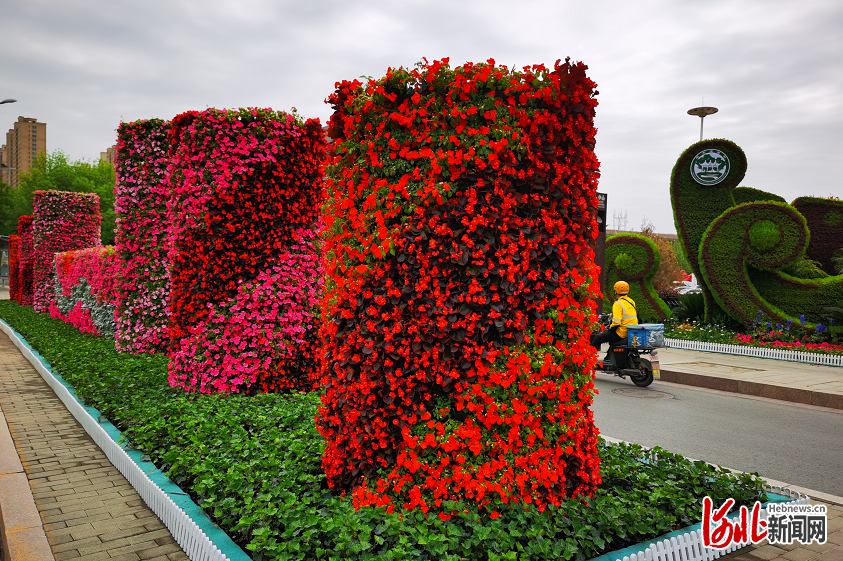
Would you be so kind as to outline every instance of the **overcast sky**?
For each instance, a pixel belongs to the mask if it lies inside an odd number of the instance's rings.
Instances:
[[[326,120],[331,111],[324,101],[338,80],[382,75],[387,68],[450,56],[452,65],[492,58],[503,65],[551,64],[560,57],[585,62],[599,89],[597,150],[602,172],[600,190],[609,194],[609,214],[626,211],[628,229],[638,230],[645,217],[661,232],[675,232],[669,197],[669,174],[680,152],[699,139],[699,119],[685,114],[703,100],[721,111],[705,120],[705,138],[729,138],[745,148],[750,166],[743,184],[777,193],[790,200],[803,194],[843,196],[843,2],[836,0],[688,1],[581,1],[443,0],[323,1],[295,2],[279,0],[1,0],[0,5],[0,98],[18,98],[17,104],[0,105],[0,129],[7,130],[20,114],[47,123],[47,150],[61,149],[73,159],[94,159],[115,141],[119,122],[154,117],[168,119],[184,110],[257,106],[286,111],[295,106],[301,115]]]

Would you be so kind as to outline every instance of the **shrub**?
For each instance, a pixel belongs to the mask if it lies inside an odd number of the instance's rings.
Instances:
[[[34,217],[32,226],[33,246],[33,304],[35,311],[42,313],[49,311],[50,305],[54,298],[54,283],[53,279],[54,257],[56,253],[77,249],[83,249],[100,245],[100,217],[99,198],[96,194],[56,191],[34,191],[33,196]]]
[[[117,301],[117,280],[120,276],[121,262],[113,246],[106,246],[59,253],[55,256],[54,290],[55,298],[49,308],[50,315],[77,327],[80,331],[114,338],[115,334],[115,312]]]
[[[630,284],[630,296],[636,304],[636,309],[639,322],[663,321],[671,315],[670,310],[661,298],[653,284],[653,277],[660,268],[661,257],[659,249],[654,241],[643,235],[629,233],[610,236],[606,241],[606,250],[605,250],[607,294],[603,297],[603,309],[607,312],[611,311],[613,300],[611,288],[616,282],[622,280]]]
[[[117,215],[116,252],[124,263],[118,285],[116,344],[119,351],[132,353],[151,352],[167,352],[169,345],[169,330],[170,314],[169,297],[171,289],[167,240],[168,223],[167,206],[169,191],[166,179],[166,172],[169,161],[167,136],[170,125],[159,118],[119,124],[115,161],[116,182],[115,189],[115,211]]]
[[[325,256],[328,275],[322,332],[326,342],[322,386],[326,388],[317,424],[327,443],[323,463],[332,489],[353,491],[358,507],[372,504],[437,511],[446,519],[453,510],[448,501],[464,497],[489,511],[506,502],[535,503],[542,509],[571,497],[589,496],[599,481],[596,432],[589,406],[592,398],[594,354],[588,343],[598,289],[590,241],[596,237],[596,159],[594,155],[594,83],[586,77],[584,64],[557,63],[551,71],[538,65],[516,72],[490,62],[450,68],[447,60],[421,64],[414,70],[390,69],[382,80],[341,82],[329,100],[335,111],[328,126],[337,151],[328,169]]]
[[[677,296],[681,305],[673,310],[673,317],[680,321],[696,321],[700,322],[704,320],[705,312],[705,302],[702,292],[690,293]]]
[[[173,155],[168,170],[171,195],[168,204],[172,293],[170,384],[195,392],[263,391],[287,388],[313,389],[319,361],[316,335],[318,312],[315,306],[321,275],[313,231],[322,202],[321,189],[325,151],[324,135],[318,120],[303,121],[296,116],[265,109],[211,110],[183,114],[172,120],[170,136]]]
[[[33,286],[33,267],[32,263],[33,253],[33,241],[32,226],[33,216],[24,215],[18,218],[19,252],[20,256],[19,263],[19,270],[18,274],[19,278],[18,301],[21,305],[28,306],[32,306]]]

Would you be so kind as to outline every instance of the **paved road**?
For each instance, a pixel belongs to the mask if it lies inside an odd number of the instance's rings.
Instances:
[[[744,472],[757,472],[764,477],[843,497],[843,412],[763,400],[742,395],[702,390],[656,381],[648,388],[636,388],[630,381],[598,374],[596,385],[600,393],[596,396],[593,408],[596,424],[603,435],[641,444],[648,447],[659,446],[667,450]]]

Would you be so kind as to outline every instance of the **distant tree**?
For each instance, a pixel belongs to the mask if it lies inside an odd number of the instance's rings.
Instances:
[[[21,173],[19,179],[19,187],[11,198],[13,206],[12,215],[16,227],[17,217],[32,213],[32,195],[33,191],[53,189],[63,191],[94,193],[100,196],[102,220],[102,243],[106,245],[114,244],[115,234],[114,190],[115,182],[115,173],[113,165],[102,160],[91,163],[86,161],[70,161],[67,155],[60,151],[54,151],[48,155],[44,154],[39,155],[28,173]]]
[[[16,191],[9,185],[0,180],[0,235],[12,235],[17,233],[17,217],[16,210],[19,205],[17,199],[19,198]]]

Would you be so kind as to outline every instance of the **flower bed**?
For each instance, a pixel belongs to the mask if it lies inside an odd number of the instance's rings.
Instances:
[[[591,496],[598,482],[597,433],[589,407],[593,393],[593,351],[587,342],[599,289],[590,242],[596,234],[596,178],[598,163],[594,155],[594,83],[586,77],[584,64],[557,63],[553,70],[536,65],[518,73],[489,63],[450,68],[445,59],[410,70],[390,70],[382,80],[342,82],[329,100],[335,110],[328,127],[337,152],[328,169],[325,254],[328,278],[323,316],[326,359],[321,381],[326,390],[317,424],[327,443],[323,463],[333,490],[352,490],[358,505],[432,509],[445,520],[456,511],[450,501],[465,497],[494,519],[509,502],[550,507],[571,498]]]
[[[760,327],[755,326],[752,332],[745,334],[738,333],[732,330],[712,325],[703,324],[694,321],[681,323],[671,322],[665,323],[665,337],[684,340],[759,347],[784,349],[822,354],[843,355],[843,345],[836,336],[831,340],[826,340],[822,330],[817,337],[815,329],[810,333],[804,329],[801,335],[795,335],[796,329],[790,330],[787,325],[760,324]]]
[[[315,331],[318,320],[316,303],[322,275],[313,231],[320,212],[325,139],[318,120],[302,121],[295,116],[263,109],[212,110],[182,114],[173,120],[170,131],[172,157],[168,172],[172,195],[168,203],[172,294],[170,383],[190,391],[204,393],[268,391],[291,388],[311,390],[315,382],[319,358]]]
[[[599,446],[603,479],[587,504],[572,499],[542,512],[533,505],[502,505],[497,519],[479,516],[470,502],[455,502],[457,513],[448,521],[418,511],[388,513],[382,508],[363,507],[356,511],[351,499],[330,493],[320,465],[323,444],[314,422],[320,394],[190,395],[168,386],[166,356],[118,354],[112,340],[83,334],[71,326],[10,302],[0,302],[0,317],[14,327],[73,386],[82,400],[96,408],[124,433],[129,443],[148,456],[239,544],[256,558],[268,560],[309,559],[459,560],[474,561],[516,558],[523,560],[584,560],[665,534],[698,521],[701,499],[708,494],[717,504],[732,496],[741,505],[764,499],[761,480],[751,474],[732,478],[727,471],[657,449],[645,456],[639,446]]]
[[[32,306],[33,284],[32,259],[33,253],[33,241],[32,226],[33,216],[24,215],[19,217],[18,222],[19,249],[18,288],[18,301],[21,305],[28,306]]]
[[[115,210],[117,217],[116,249],[124,264],[119,280],[116,333],[117,348],[123,352],[168,352],[170,309],[169,302],[170,284],[167,238],[167,210],[168,190],[166,172],[169,161],[167,136],[170,124],[158,119],[121,123],[118,129],[118,138],[115,161],[116,182],[115,189]]]
[[[33,281],[33,306],[36,312],[47,313],[54,298],[54,287],[53,274],[55,254],[66,251],[100,246],[100,218],[99,198],[96,194],[88,193],[65,192],[52,190],[33,192],[34,219],[32,225],[33,251],[32,257]]]
[[[120,275],[121,262],[113,246],[105,246],[59,253],[55,255],[54,300],[50,303],[49,312],[51,316],[71,324],[81,331],[113,338],[115,334],[115,311],[118,300],[117,295],[117,280]]]

